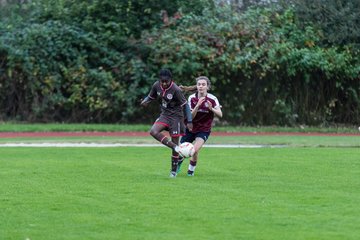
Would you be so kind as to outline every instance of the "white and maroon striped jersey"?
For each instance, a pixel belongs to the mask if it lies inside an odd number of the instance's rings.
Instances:
[[[213,94],[207,93],[205,101],[201,104],[195,117],[193,120],[193,131],[191,131],[195,133],[204,131],[207,132],[211,131],[212,123],[214,118],[214,114],[213,112],[209,110],[207,101],[211,103],[214,109],[215,108],[219,108],[220,106],[218,99]],[[195,94],[190,95],[188,99],[188,103],[190,107],[191,110],[193,110],[198,102],[199,100],[198,93],[193,93]]]

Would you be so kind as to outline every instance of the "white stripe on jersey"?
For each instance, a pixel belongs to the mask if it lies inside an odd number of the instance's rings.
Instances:
[[[221,107],[217,98],[217,97],[210,93],[209,94],[208,92],[206,97],[211,99],[215,101],[216,106],[212,106],[215,108],[219,108]],[[191,106],[191,100],[192,98],[196,98],[196,93],[193,94],[188,97],[188,104],[191,110],[193,110],[193,108]]]

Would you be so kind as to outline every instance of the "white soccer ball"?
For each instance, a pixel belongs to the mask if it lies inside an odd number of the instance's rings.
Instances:
[[[179,145],[179,152],[182,156],[186,157],[190,157],[194,155],[195,151],[195,149],[192,143],[188,142],[185,142]]]

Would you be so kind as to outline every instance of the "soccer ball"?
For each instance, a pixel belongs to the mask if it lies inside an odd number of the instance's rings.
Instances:
[[[192,143],[188,142],[185,142],[179,145],[179,152],[182,156],[186,157],[190,157],[194,155],[195,151],[195,149]]]

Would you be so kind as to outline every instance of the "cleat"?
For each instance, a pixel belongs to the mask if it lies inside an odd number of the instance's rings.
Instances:
[[[169,177],[172,178],[176,178],[177,173],[175,171],[171,171]]]
[[[188,171],[187,174],[187,176],[194,176],[194,171]]]

